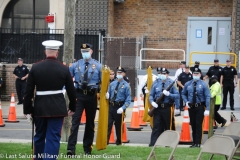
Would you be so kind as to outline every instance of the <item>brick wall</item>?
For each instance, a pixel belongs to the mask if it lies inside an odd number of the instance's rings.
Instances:
[[[235,6],[236,0],[200,0],[202,1],[196,0],[138,0],[128,0],[123,3],[115,3],[109,6],[109,10],[114,10],[114,21],[113,26],[109,25],[107,30],[110,30],[110,36],[123,37],[139,37],[146,36],[146,48],[184,49],[186,52],[187,26],[187,17],[230,17],[235,16]],[[168,68],[178,68],[178,63],[165,63],[160,65],[164,65]],[[171,53],[167,52],[160,59],[168,58]],[[236,26],[232,25],[233,29]],[[181,59],[181,56],[176,57]],[[155,56],[159,54],[160,53],[156,53]],[[110,8],[114,6],[114,9]],[[173,56],[172,58],[177,58]]]
[[[14,93],[16,103],[18,101],[15,85],[15,79],[13,75],[14,68],[18,65],[16,64],[4,64],[0,66],[0,76],[2,77],[4,85],[3,83],[3,85],[1,89],[2,91],[2,100],[5,101],[10,101],[11,98],[11,94]],[[30,64],[25,64],[23,65],[27,65],[30,69],[32,65]]]

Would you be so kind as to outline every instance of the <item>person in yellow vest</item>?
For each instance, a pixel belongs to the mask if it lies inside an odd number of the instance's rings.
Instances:
[[[226,124],[227,120],[222,117],[221,116],[218,112],[219,109],[222,101],[221,98],[222,91],[221,90],[221,86],[219,82],[218,81],[218,77],[214,75],[211,77],[211,81],[212,87],[211,85],[210,90],[211,96],[212,98],[216,96],[216,98],[214,110],[214,118],[218,124],[222,124],[221,127],[222,127]]]

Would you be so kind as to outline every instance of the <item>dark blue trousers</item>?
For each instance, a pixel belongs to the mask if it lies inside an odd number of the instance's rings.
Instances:
[[[36,128],[36,133],[34,137],[34,155],[36,156],[35,160],[45,160],[49,159],[54,160],[57,158],[59,151],[60,146],[61,130],[63,123],[63,121],[64,117],[34,117],[34,120]]]

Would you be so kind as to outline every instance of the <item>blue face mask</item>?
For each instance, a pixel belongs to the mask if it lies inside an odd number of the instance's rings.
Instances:
[[[116,75],[117,79],[122,79],[123,77],[123,75],[117,75],[117,77]]]
[[[90,58],[91,56],[90,52],[86,52],[82,53],[83,60],[84,58],[85,60]]]
[[[162,80],[166,80],[166,75],[161,75],[160,79]]]
[[[199,80],[201,78],[198,76],[193,76],[194,81],[195,80]]]
[[[161,74],[158,74],[158,78],[161,79]]]

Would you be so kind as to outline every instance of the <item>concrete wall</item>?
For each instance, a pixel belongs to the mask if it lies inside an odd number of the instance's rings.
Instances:
[[[50,9],[49,13],[56,13],[56,24],[55,29],[64,29],[64,25],[65,9],[65,0],[49,0],[50,5]]]
[[[2,24],[2,19],[3,13],[7,5],[10,1],[11,0],[0,0],[0,27]]]

